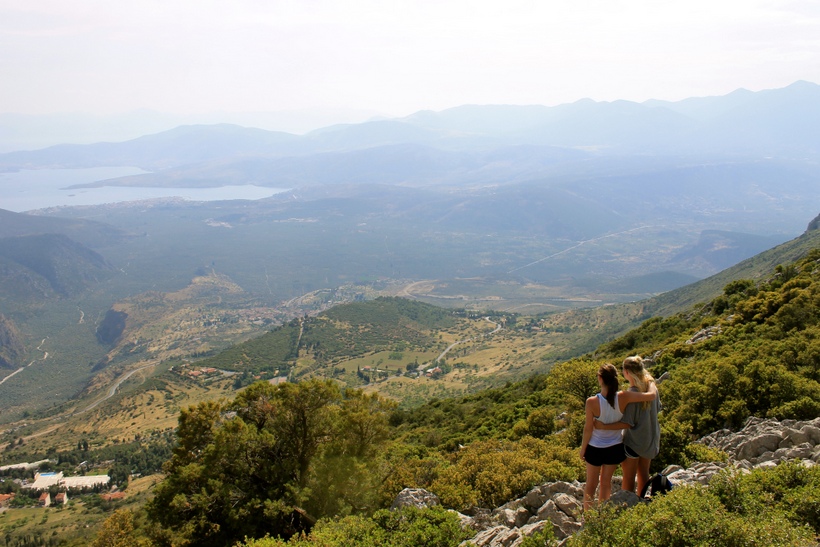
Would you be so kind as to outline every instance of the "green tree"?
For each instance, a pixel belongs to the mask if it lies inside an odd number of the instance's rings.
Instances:
[[[597,381],[597,372],[599,365],[591,361],[576,359],[557,364],[551,370],[547,378],[547,391],[558,399],[566,401],[568,405],[574,409],[582,409],[587,398],[600,391]]]
[[[359,510],[372,504],[357,502],[362,492],[353,486],[370,484],[362,477],[370,476],[362,456],[372,454],[372,445],[382,441],[390,403],[352,391],[345,401],[333,381],[310,380],[299,384],[254,384],[239,394],[231,404],[202,403],[183,412],[180,418],[178,445],[166,467],[167,478],[157,486],[154,497],[148,504],[148,516],[161,527],[154,537],[159,544],[216,546],[228,545],[244,537],[261,537],[269,533],[287,538],[311,526],[313,517]],[[336,493],[334,504],[327,502],[327,491]],[[330,463],[343,463],[340,468]]]
[[[121,509],[114,512],[109,518],[105,520],[99,533],[91,545],[91,547],[131,547],[148,546],[147,540],[136,537],[133,519],[133,513],[129,510],[125,509]]]

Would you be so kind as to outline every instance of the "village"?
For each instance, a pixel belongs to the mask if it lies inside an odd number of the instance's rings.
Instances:
[[[103,501],[113,501],[124,498],[125,494],[116,487],[110,488],[111,478],[108,474],[67,476],[62,472],[34,472],[33,478],[25,477],[28,473],[53,462],[48,459],[31,463],[27,462],[0,467],[0,490],[5,490],[9,492],[0,494],[0,511],[10,508],[36,505],[40,507],[62,506],[68,503],[70,495],[97,493]],[[3,488],[5,482],[11,482],[14,486]]]

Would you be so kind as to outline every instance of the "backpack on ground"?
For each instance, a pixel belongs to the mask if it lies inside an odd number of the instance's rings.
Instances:
[[[661,473],[657,473],[652,476],[644,486],[640,494],[640,499],[651,499],[659,495],[669,492],[673,487],[673,483],[669,480],[667,476]]]

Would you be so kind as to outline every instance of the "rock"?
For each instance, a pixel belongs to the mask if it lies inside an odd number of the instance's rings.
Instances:
[[[523,499],[525,506],[534,512],[544,504],[549,498],[549,490],[548,485],[541,485],[543,486],[536,487],[530,490]]]
[[[497,526],[480,532],[470,540],[465,541],[460,544],[460,547],[464,547],[474,545],[477,547],[487,547],[491,546],[496,537],[509,531],[509,529],[503,526]]]
[[[820,444],[820,427],[815,426],[811,424],[807,424],[802,427],[800,431],[805,434],[811,443],[815,445]]]
[[[783,438],[779,445],[779,448],[788,448],[805,443],[810,442],[810,438],[804,431],[793,429],[788,429],[783,433]]]
[[[500,508],[493,512],[494,516],[499,523],[509,528],[520,527],[526,524],[532,515],[528,509],[524,506],[520,506],[514,509],[508,507]]]
[[[761,435],[749,438],[738,447],[736,451],[735,458],[740,459],[751,459],[760,455],[767,451],[773,451],[777,450],[782,439],[781,433],[766,433]]]
[[[698,332],[689,339],[684,343],[691,345],[708,339],[721,332],[721,326],[710,326]]]
[[[466,529],[476,529],[477,525],[475,521],[472,517],[465,515],[461,513],[457,513],[458,517],[459,517],[460,523],[461,528]]]
[[[501,532],[495,536],[490,544],[490,547],[509,547],[523,539],[519,530],[517,529],[509,529]]]
[[[576,519],[580,517],[583,507],[582,503],[577,498],[563,493],[555,495],[552,500],[559,509],[565,514]]]
[[[435,494],[423,489],[404,488],[396,497],[391,507],[392,510],[410,506],[421,508],[425,508],[440,505],[440,500]]]
[[[553,528],[556,538],[561,539],[574,533],[580,526],[574,517],[569,515],[559,508],[559,507],[551,498],[538,511],[537,516],[538,520],[552,522]]]
[[[622,490],[612,495],[609,502],[620,507],[632,507],[642,502],[638,495],[630,491]]]

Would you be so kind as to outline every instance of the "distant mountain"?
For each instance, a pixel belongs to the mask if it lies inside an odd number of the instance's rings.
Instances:
[[[0,170],[11,170],[45,168],[80,168],[102,166],[134,166],[151,171],[212,160],[216,158],[271,154],[281,154],[294,151],[293,144],[299,140],[297,136],[279,132],[274,132],[225,124],[203,126],[181,126],[175,129],[119,143],[101,143],[82,145],[66,144],[33,151],[19,151],[0,154]]]
[[[760,236],[715,230],[707,230],[702,232],[698,242],[681,250],[672,260],[676,262],[703,261],[708,263],[710,267],[720,270],[728,268],[753,255],[782,243],[781,238]]]
[[[709,301],[722,293],[725,286],[732,281],[743,279],[759,280],[763,276],[769,274],[777,265],[793,263],[807,254],[811,249],[820,248],[820,215],[810,222],[807,230],[801,236],[755,255],[703,280],[672,290],[647,301],[647,309],[651,314],[668,315],[681,311],[695,304]]]
[[[187,126],[123,142],[55,146],[41,150],[0,154],[0,170],[105,166],[134,166],[155,172],[184,166],[201,174],[212,169],[213,174],[204,178],[217,178],[228,162],[243,162],[251,158],[297,158],[295,166],[314,155],[379,149],[386,154],[378,164],[390,164],[382,182],[414,180],[426,177],[416,170],[413,160],[422,146],[444,151],[481,152],[473,171],[481,164],[496,168],[494,178],[503,181],[521,172],[514,164],[508,174],[489,159],[487,152],[531,145],[529,163],[538,159],[548,147],[583,150],[600,155],[659,155],[724,157],[742,155],[784,155],[788,157],[815,156],[820,150],[820,134],[813,129],[820,124],[820,85],[800,81],[785,88],[754,93],[741,90],[722,97],[689,99],[674,103],[655,101],[636,103],[627,101],[597,102],[588,99],[555,107],[495,105],[458,107],[440,112],[420,112],[405,118],[331,126],[300,136],[226,124]],[[261,178],[258,165],[243,177],[241,169],[232,169],[231,183],[258,183]],[[190,178],[173,171],[164,179],[165,186],[186,185]],[[342,157],[314,159],[327,170]],[[456,179],[463,162],[448,160],[453,171],[447,178]],[[283,165],[271,161],[269,177],[274,178]],[[307,184],[318,182],[308,174],[293,182]],[[397,161],[395,146],[403,146],[408,155]],[[426,181],[443,179],[437,169],[427,176]],[[570,154],[561,160],[576,161],[578,157]],[[519,147],[515,162],[522,160]],[[370,161],[379,156],[371,151]]]
[[[646,105],[673,111],[690,118],[698,123],[697,130],[690,135],[683,136],[692,140],[687,148],[705,150],[723,150],[729,148],[737,152],[743,151],[761,153],[816,154],[820,148],[820,136],[816,130],[820,121],[820,85],[799,80],[786,88],[752,92],[741,89],[722,97],[692,98],[674,103],[659,101],[647,101]]]
[[[397,347],[430,348],[436,344],[436,334],[438,330],[455,326],[458,321],[450,310],[415,301],[391,297],[381,297],[371,301],[338,305],[316,316],[292,321],[265,334],[229,348],[201,361],[197,365],[246,372],[278,369],[280,375],[286,376],[300,354],[310,355],[315,364],[311,370],[342,359],[361,356],[368,352],[386,351]]]
[[[114,269],[101,255],[63,235],[53,234],[8,237],[0,239],[0,287],[0,294],[5,300],[16,301],[30,297],[48,298],[54,296],[66,297],[78,294],[93,284],[111,275]]]

